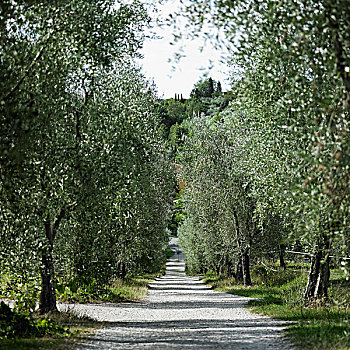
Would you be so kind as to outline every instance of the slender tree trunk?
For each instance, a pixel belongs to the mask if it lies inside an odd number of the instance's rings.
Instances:
[[[55,286],[54,267],[52,253],[52,245],[44,251],[43,250],[42,257],[42,265],[40,273],[41,273],[41,290],[39,308],[42,314],[52,311],[57,311],[56,301]]]
[[[226,267],[227,265],[226,270],[226,272],[228,277],[235,277],[235,275],[234,266],[231,261],[228,261]]]
[[[243,271],[242,264],[242,260],[241,257],[238,261],[236,271],[236,282],[239,283],[243,283]]]
[[[282,244],[280,244],[279,247],[279,253],[280,267],[284,269],[285,271],[287,268],[284,258],[285,246]]]
[[[317,249],[312,259],[309,274],[308,281],[305,293],[305,301],[308,303],[318,300],[324,300],[328,298],[328,289],[330,274],[330,268],[329,247],[329,241],[327,237],[323,237],[323,244],[317,246]]]
[[[330,258],[328,257],[324,258],[322,252],[318,251],[312,259],[308,280],[307,286],[305,294],[305,298],[306,302],[311,302],[328,298],[328,289],[330,273],[330,266],[329,268]]]
[[[121,262],[120,260],[117,264],[117,267],[119,278],[124,279],[125,279],[127,274],[126,267],[125,263]]]
[[[242,255],[242,262],[243,280],[243,284],[246,286],[250,286],[252,285],[250,271],[250,262],[249,251],[247,248]]]
[[[346,49],[347,47],[346,42],[344,38],[341,38],[340,34],[340,26],[339,22],[332,14],[333,9],[331,5],[325,6],[327,17],[329,21],[330,25],[333,30],[335,34],[333,37],[334,43],[333,41],[335,56],[336,54],[336,62],[338,74],[339,74],[343,81],[347,96],[345,103],[347,105],[349,104],[350,94],[350,77],[346,69],[347,65],[347,59],[346,61],[347,53]]]
[[[40,273],[41,275],[41,289],[40,300],[39,305],[40,313],[46,313],[52,311],[57,311],[55,288],[55,276],[53,258],[52,251],[53,253],[53,244],[57,231],[62,220],[65,216],[66,210],[65,205],[60,211],[57,217],[51,225],[51,220],[49,214],[45,221],[45,233],[47,240],[47,247],[42,250],[42,264]]]
[[[237,283],[243,283],[243,270],[242,259],[240,255],[239,257],[236,269],[236,274],[235,278]],[[233,215],[235,223],[236,236],[239,244],[240,230],[238,216],[236,211],[234,208],[233,213]]]
[[[233,210],[233,214],[235,222],[236,234],[237,240],[238,238],[238,244],[240,248],[241,252],[241,255],[237,266],[236,281],[239,282],[243,282],[244,286],[248,286],[252,285],[250,273],[250,262],[249,251],[250,251],[249,247],[243,250],[239,241],[241,233],[240,234],[240,229],[238,217],[236,210]],[[246,232],[249,232],[251,223],[250,217],[249,219],[245,224],[246,228]],[[250,247],[252,243],[252,238],[250,235],[249,242]]]

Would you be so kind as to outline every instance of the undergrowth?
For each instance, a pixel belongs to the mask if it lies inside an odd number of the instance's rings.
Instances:
[[[67,276],[58,276],[56,280],[56,294],[58,302],[88,303],[111,302],[137,301],[145,298],[148,290],[148,284],[158,277],[164,274],[165,268],[165,264],[161,271],[154,273],[130,274],[123,279],[119,278],[115,278],[103,283],[93,278],[67,278]],[[40,285],[38,280],[29,280],[24,283],[22,279],[16,279],[15,276],[8,272],[6,273],[0,273],[0,298],[14,301],[16,309],[24,311],[29,311],[33,312],[36,309],[40,293]]]
[[[91,319],[86,316],[78,316],[70,312],[52,312],[41,316],[38,312],[29,313],[11,309],[4,303],[1,304],[2,318],[4,313],[7,315],[6,322],[1,324],[2,337],[0,343],[0,350],[38,349],[46,350],[53,349],[62,350],[75,349],[77,341],[81,341],[88,335],[92,333],[95,329],[103,326],[104,324]],[[3,332],[7,332],[6,336]]]
[[[57,312],[44,315],[39,315],[37,311],[38,299],[40,290],[34,280],[27,283],[18,282],[11,274],[3,272],[0,276],[0,298],[6,299],[13,307],[9,307],[3,300],[0,305],[0,349],[8,350],[19,349],[74,349],[76,342],[86,335],[92,332],[96,327],[100,327],[101,323],[83,317],[79,317],[69,312]],[[105,284],[99,283],[93,279],[89,281],[58,279],[56,286],[57,302],[80,303],[90,303],[132,301],[136,301],[144,299],[147,293],[149,283],[164,273],[165,267],[157,273],[133,275],[129,275],[124,279],[114,279]]]
[[[49,318],[34,318],[30,312],[21,312],[10,308],[3,300],[0,304],[0,339],[35,337],[42,337],[48,335],[69,335],[70,333],[67,327],[63,327],[53,320]]]
[[[307,273],[306,269],[279,271],[272,271],[262,267],[252,268],[252,276],[253,286],[245,287],[237,284],[234,279],[212,273],[207,273],[202,280],[211,285],[217,290],[253,298],[248,304],[252,311],[278,319],[288,321],[286,335],[301,349],[339,350],[350,349],[350,282],[338,271],[332,271],[329,292],[329,298],[326,302],[305,306],[303,297],[307,279]]]
[[[87,303],[110,302],[137,301],[145,298],[148,290],[148,286],[156,277],[161,276],[163,272],[158,272],[158,273],[135,275],[131,275],[124,279],[114,278],[106,284],[101,284],[94,280],[89,283],[79,283],[78,281],[74,280],[67,283],[62,282],[57,284],[57,299],[63,302],[70,302]]]

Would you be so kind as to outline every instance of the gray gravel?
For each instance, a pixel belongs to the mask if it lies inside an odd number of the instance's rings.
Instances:
[[[282,336],[283,330],[283,322],[278,321],[249,312],[245,307],[249,299],[214,291],[204,284],[196,277],[187,277],[184,272],[185,263],[183,255],[175,255],[167,264],[166,275],[151,283],[147,299],[143,302],[135,303],[74,305],[70,307],[79,314],[85,314],[100,321],[110,322],[110,326],[100,330],[84,344],[80,345],[80,350],[105,349],[254,349],[293,349]],[[171,240],[171,248],[177,248],[175,240]],[[61,305],[62,309],[68,307]]]

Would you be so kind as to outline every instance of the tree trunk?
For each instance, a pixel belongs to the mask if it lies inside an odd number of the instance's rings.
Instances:
[[[287,267],[285,263],[284,256],[285,246],[282,244],[280,244],[279,247],[279,253],[280,267],[284,269],[282,270],[286,270],[287,268]]]
[[[41,314],[47,313],[51,311],[57,311],[56,300],[55,288],[54,267],[52,255],[52,247],[50,244],[49,248],[42,252],[42,265],[40,273],[41,273],[41,291],[39,307]]]
[[[242,260],[241,257],[238,261],[237,265],[236,272],[235,276],[237,284],[238,283],[243,283],[243,271],[242,264]]]
[[[226,267],[226,273],[228,277],[235,277],[236,275],[234,270],[234,266],[232,262],[233,261],[228,261]]]
[[[48,214],[44,224],[45,228],[45,233],[47,240],[47,246],[42,251],[42,264],[40,272],[41,276],[41,290],[39,306],[40,312],[43,314],[52,311],[57,311],[55,288],[55,278],[53,258],[52,254],[53,250],[53,243],[58,229],[62,219],[65,217],[66,207],[64,206],[60,211],[57,217],[51,225],[51,220]]]
[[[312,259],[307,285],[305,293],[305,301],[308,303],[313,302],[317,300],[324,300],[328,298],[328,289],[330,274],[330,259],[328,255],[325,257],[322,250],[320,248],[315,254]]]
[[[118,277],[123,280],[126,278],[127,272],[125,263],[124,263],[120,261],[117,263]]]
[[[242,255],[242,261],[243,279],[243,284],[246,286],[250,286],[252,285],[250,273],[250,261],[249,252],[247,249]]]

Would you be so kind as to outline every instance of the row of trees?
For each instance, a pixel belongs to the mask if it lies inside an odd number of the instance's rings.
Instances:
[[[186,119],[190,119],[195,116],[206,115],[213,115],[222,110],[227,106],[230,99],[230,95],[221,92],[221,85],[220,81],[216,81],[211,78],[199,80],[194,86],[190,94],[190,99],[185,99],[179,95],[175,94],[175,99],[172,98],[164,100],[159,107],[159,113],[165,128],[164,129],[166,138],[171,132],[171,127],[177,123],[179,125]]]
[[[176,163],[178,154],[183,145],[185,138],[189,134],[191,127],[195,120],[201,120],[204,116],[216,118],[220,112],[224,110],[228,105],[232,97],[231,92],[222,92],[221,83],[209,77],[198,81],[193,87],[189,99],[183,99],[182,95],[175,94],[175,99],[172,98],[161,101],[158,106],[158,112],[160,116],[162,125],[163,136],[165,140],[165,144],[171,156]],[[172,212],[172,218],[168,229],[175,235],[180,222],[181,223],[185,214],[182,207],[182,202],[181,195],[178,193],[174,198],[174,202]]]
[[[200,27],[204,20],[198,21],[199,10],[212,22],[225,28],[228,40],[239,43],[232,61],[237,74],[233,75],[232,100],[228,108],[216,118],[202,118],[194,121],[180,156],[186,187],[184,201],[188,216],[180,230],[181,243],[187,256],[188,268],[195,272],[211,269],[233,273],[246,284],[250,284],[249,269],[249,257],[260,257],[263,251],[283,249],[285,243],[292,247],[296,244],[313,254],[305,296],[307,300],[326,297],[329,280],[330,255],[349,254],[350,188],[349,184],[350,164],[349,152],[350,50],[350,23],[348,15],[348,1],[278,1],[250,2],[238,1],[205,1],[189,5],[188,16]]]
[[[172,150],[176,150],[178,144],[181,144],[181,136],[187,132],[187,128],[186,124],[195,117],[204,115],[209,116],[215,116],[226,108],[231,98],[231,92],[222,92],[220,81],[216,81],[211,78],[199,80],[194,86],[190,94],[190,98],[184,99],[175,94],[175,99],[172,98],[161,101],[158,112],[160,116],[163,127],[163,135],[168,141],[168,145]]]
[[[141,2],[137,1],[128,4],[107,0],[88,2],[80,0],[68,1],[60,0],[52,2],[32,1],[2,1],[0,16],[0,259],[0,269],[24,283],[41,278],[40,311],[45,312],[56,309],[55,282],[56,272],[65,278],[80,281],[106,281],[113,276],[125,277],[130,272],[156,269],[164,263],[167,237],[165,232],[173,182],[173,171],[162,141],[156,108],[155,94],[133,63],[143,42],[143,30],[150,20]]]

